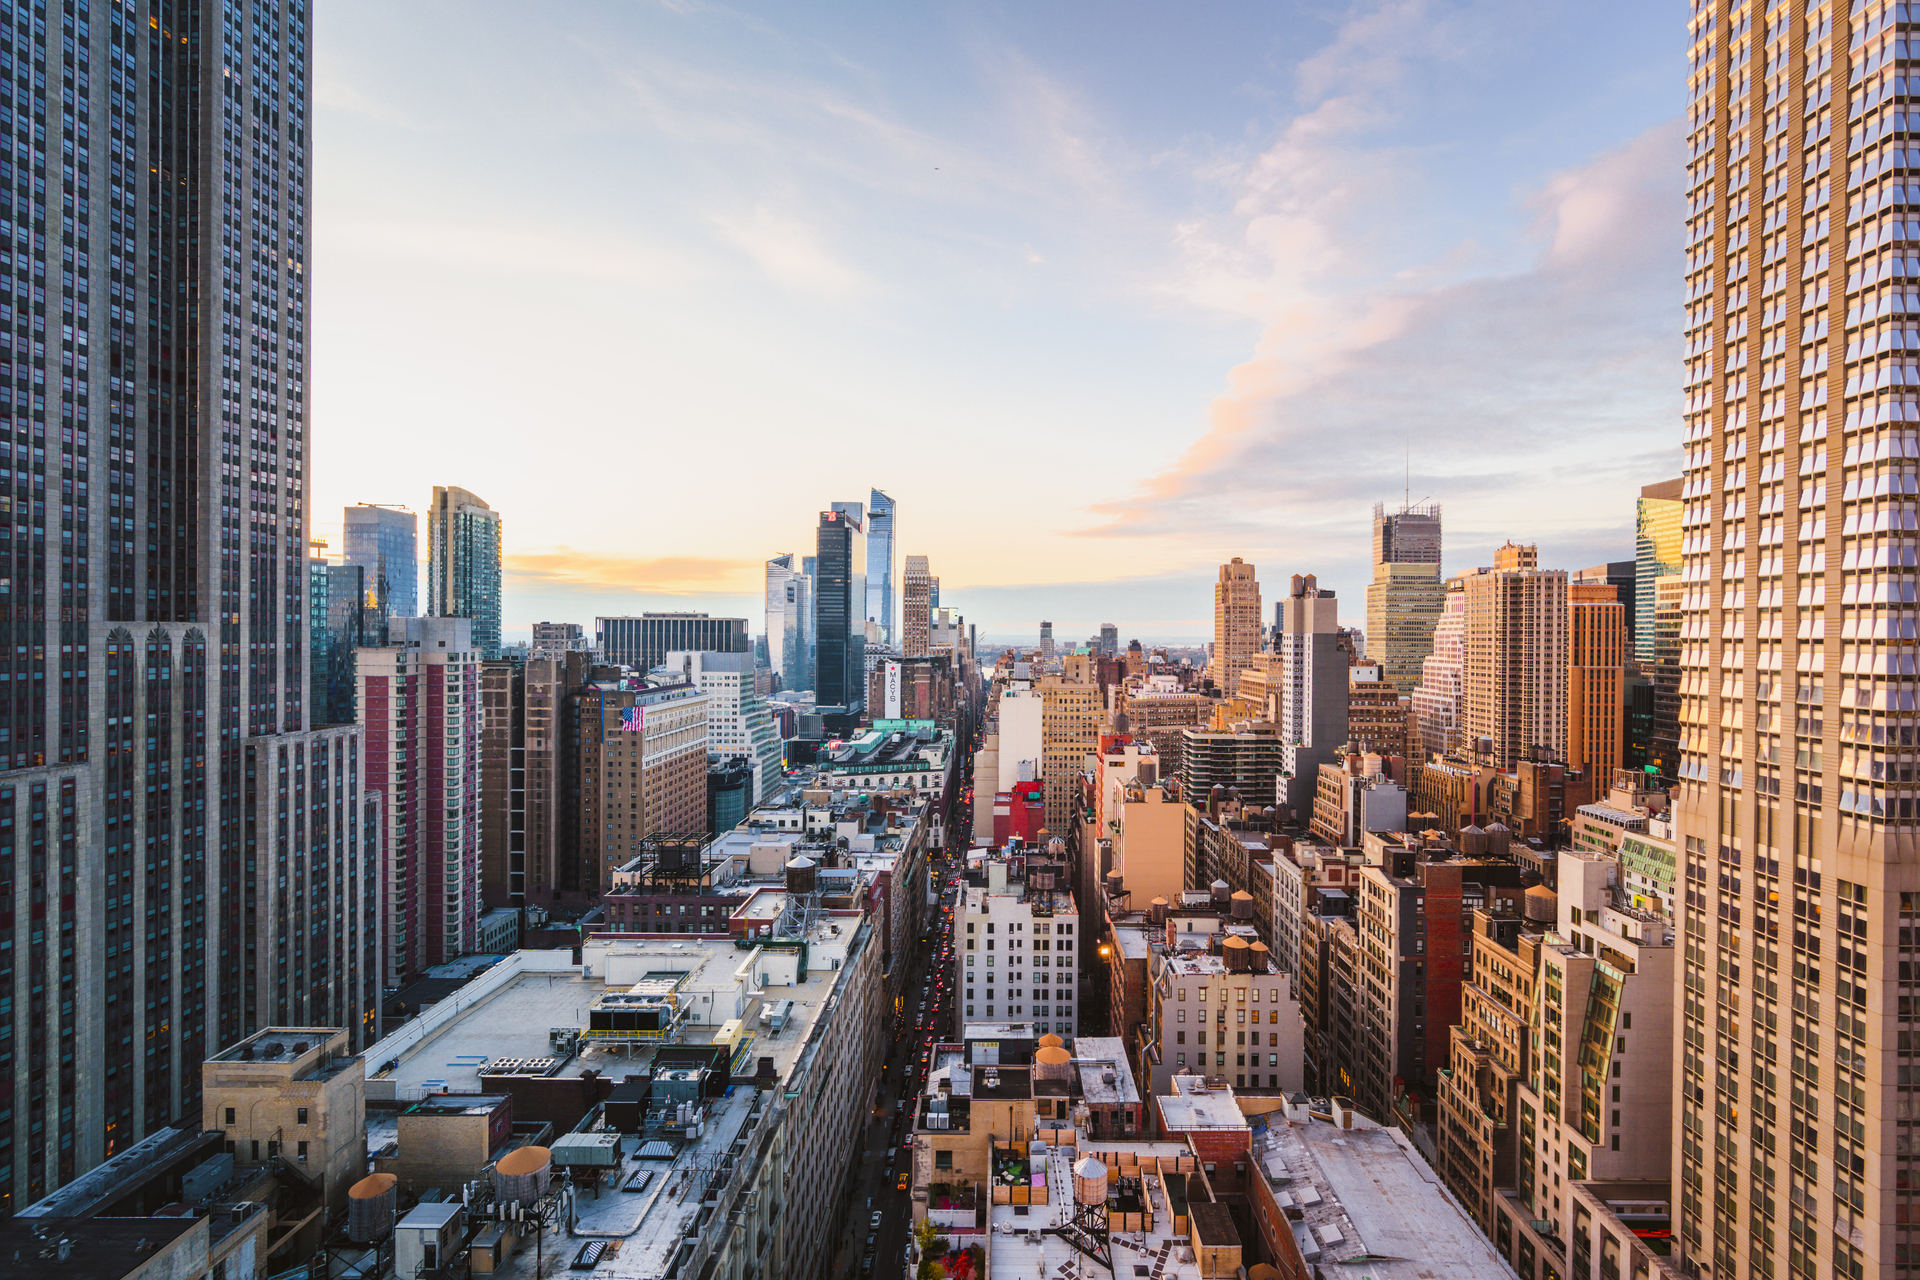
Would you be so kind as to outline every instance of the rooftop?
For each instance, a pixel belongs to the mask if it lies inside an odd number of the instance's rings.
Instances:
[[[1048,1204],[1035,1206],[993,1205],[989,1221],[989,1275],[1060,1280],[1100,1271],[1059,1236],[1042,1234],[1045,1229],[1062,1225],[1068,1219],[1073,1201],[1072,1163],[1078,1158],[1106,1151],[1126,1152],[1139,1157],[1158,1156],[1170,1161],[1193,1155],[1184,1143],[1082,1143],[1078,1148],[1059,1146],[1046,1148],[1045,1176]],[[1174,1218],[1160,1176],[1148,1174],[1137,1177],[1137,1192],[1129,1179],[1109,1179],[1110,1192],[1122,1191],[1121,1182],[1137,1197],[1145,1231],[1113,1234],[1110,1241],[1114,1276],[1131,1278],[1143,1270],[1155,1280],[1200,1280],[1200,1269],[1186,1238],[1173,1236]]]
[[[1319,1118],[1284,1123],[1275,1115],[1254,1151],[1277,1198],[1283,1195],[1303,1213],[1293,1228],[1306,1258],[1330,1272],[1348,1270],[1362,1261],[1371,1280],[1483,1280],[1514,1275],[1400,1130],[1388,1128],[1343,1129]]]
[[[1082,1037],[1073,1040],[1073,1063],[1079,1074],[1081,1094],[1089,1104],[1108,1106],[1139,1103],[1140,1095],[1127,1062],[1124,1039],[1119,1037]],[[1106,1064],[1113,1064],[1112,1079],[1108,1079]]]
[[[151,1265],[166,1249],[180,1244],[185,1254],[191,1254],[197,1246],[179,1240],[200,1225],[202,1220],[198,1215],[125,1218],[92,1217],[81,1221],[17,1218],[0,1225],[0,1253],[13,1255],[7,1275],[17,1280],[119,1280]],[[178,1265],[187,1263],[185,1256],[171,1260]],[[201,1249],[200,1270],[208,1265]],[[179,1274],[179,1266],[166,1269]]]
[[[740,948],[730,938],[694,935],[655,938],[609,937],[588,945],[584,969],[567,965],[549,971],[510,962],[401,1028],[365,1053],[371,1095],[413,1101],[433,1092],[482,1094],[481,1070],[501,1059],[558,1059],[548,1075],[574,1078],[591,1067],[610,1077],[636,1073],[653,1057],[654,1044],[598,1046],[584,1037],[571,1057],[553,1046],[552,1032],[588,1028],[590,1007],[602,994],[627,991],[665,974],[687,976],[673,985],[692,1012],[665,1044],[711,1045],[726,1022],[742,1017],[752,1030],[751,1055],[772,1057],[778,1075],[788,1073],[838,978],[831,954],[845,951],[857,930],[840,916],[818,924],[806,981],[784,986],[769,959],[793,954]],[[786,1029],[773,1035],[758,1026],[758,1006],[781,1000],[793,1001]],[[563,953],[518,953],[522,957],[567,956]],[[764,957],[758,969],[745,969],[755,955]]]
[[[1171,1080],[1173,1095],[1157,1097],[1163,1127],[1169,1131],[1214,1130],[1249,1130],[1249,1121],[1238,1105],[1230,1088],[1221,1086],[1209,1086],[1204,1077],[1176,1074]]]

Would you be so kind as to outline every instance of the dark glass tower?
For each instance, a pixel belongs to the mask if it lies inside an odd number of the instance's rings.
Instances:
[[[841,511],[820,512],[815,563],[816,705],[821,708],[851,708],[864,674],[864,641],[855,646],[853,628],[857,620],[853,588],[853,540],[857,536],[854,523]]]
[[[308,730],[307,612],[309,17],[301,0],[255,0],[248,4],[75,1],[0,7],[0,363],[0,677],[0,894],[0,1079],[16,1085],[0,1115],[0,1214],[23,1206],[164,1125],[198,1119],[201,1060],[265,1025],[344,1026],[364,1045],[376,1010],[373,887],[378,834],[360,795],[357,729]]]

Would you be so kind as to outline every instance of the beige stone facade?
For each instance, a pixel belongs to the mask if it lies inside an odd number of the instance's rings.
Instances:
[[[283,1157],[323,1186],[330,1210],[345,1210],[347,1189],[367,1172],[365,1125],[365,1069],[363,1057],[349,1052],[349,1032],[341,1028],[267,1028],[202,1063],[202,1127],[222,1131],[238,1165],[259,1165]]]
[[[1212,671],[1216,684],[1230,694],[1238,690],[1240,671],[1252,664],[1254,656],[1261,648],[1262,617],[1260,589],[1254,566],[1236,557],[1219,567],[1214,593],[1215,626]]]
[[[1461,729],[1466,749],[1473,753],[1480,738],[1490,739],[1493,762],[1508,769],[1540,747],[1557,755],[1564,749],[1567,730],[1567,573],[1539,569],[1536,547],[1509,543],[1497,550],[1493,572],[1466,577]]]

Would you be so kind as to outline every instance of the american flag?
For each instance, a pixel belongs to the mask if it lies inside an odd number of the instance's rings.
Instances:
[[[644,728],[644,708],[639,706],[632,706],[623,709],[620,726],[621,730],[631,732],[641,732]]]

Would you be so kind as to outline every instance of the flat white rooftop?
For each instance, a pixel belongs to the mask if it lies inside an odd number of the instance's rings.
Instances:
[[[1515,1275],[1447,1191],[1440,1178],[1397,1128],[1341,1129],[1321,1120],[1291,1124],[1275,1114],[1254,1154],[1276,1192],[1286,1192],[1302,1207],[1303,1220],[1293,1223],[1296,1237],[1308,1251],[1319,1250],[1318,1265],[1330,1274],[1350,1270],[1364,1257],[1363,1272],[1375,1280],[1494,1280]]]

